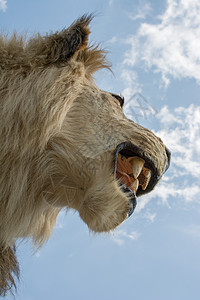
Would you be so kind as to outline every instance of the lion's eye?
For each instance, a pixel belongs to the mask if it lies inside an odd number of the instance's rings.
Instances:
[[[113,97],[117,99],[121,107],[122,108],[124,104],[124,97],[122,97],[119,95],[115,94],[111,94]]]

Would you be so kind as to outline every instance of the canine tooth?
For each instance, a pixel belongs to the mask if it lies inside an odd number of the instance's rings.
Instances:
[[[131,185],[130,187],[134,192],[136,194],[139,184],[139,180],[138,179],[134,180],[134,181]]]
[[[137,179],[137,178],[141,172],[143,168],[145,161],[142,159],[138,157],[133,157],[130,161],[130,162],[132,166],[132,170],[134,178]]]
[[[151,178],[151,170],[146,168],[143,169],[143,174],[145,178],[144,183],[142,185],[142,190],[145,190],[147,187]]]
[[[151,177],[151,170],[146,168],[144,168],[143,172],[144,176],[148,178]]]

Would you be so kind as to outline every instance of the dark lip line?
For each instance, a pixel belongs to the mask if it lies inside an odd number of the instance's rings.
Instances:
[[[138,189],[137,194],[137,196],[139,196],[143,194],[145,194],[151,191],[157,183],[160,178],[160,176],[158,176],[158,173],[156,168],[150,159],[146,157],[145,156],[142,150],[138,147],[134,145],[130,142],[123,142],[117,146],[114,155],[114,177],[116,173],[117,163],[117,157],[119,152],[123,150],[128,150],[132,152],[134,154],[144,159],[145,161],[145,165],[149,168],[151,169],[152,173],[151,179],[146,190],[145,191]]]

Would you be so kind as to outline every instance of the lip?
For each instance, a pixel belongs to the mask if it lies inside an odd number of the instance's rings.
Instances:
[[[137,156],[145,160],[145,162],[144,166],[151,170],[151,178],[149,183],[146,189],[144,191],[140,186],[138,189],[136,193],[136,194],[124,184],[120,183],[120,185],[124,192],[128,195],[130,199],[131,207],[128,217],[132,214],[135,209],[137,202],[137,197],[144,194],[148,193],[153,190],[153,189],[161,177],[159,176],[156,168],[152,161],[148,158],[147,158],[141,149],[129,142],[123,142],[117,146],[114,155],[114,176],[116,180],[117,160],[119,152],[123,155],[127,157],[133,156]]]
[[[122,187],[123,192],[128,194],[130,201],[131,208],[130,209],[128,213],[128,216],[126,217],[130,217],[134,211],[136,207],[137,203],[137,198],[134,192],[125,185],[121,183],[120,182],[121,189]]]

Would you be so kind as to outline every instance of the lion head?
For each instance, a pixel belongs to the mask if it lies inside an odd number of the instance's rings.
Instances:
[[[74,23],[67,29],[44,37],[38,36],[31,38],[28,42],[14,35],[9,39],[1,39],[1,101],[1,152],[1,199],[2,225],[1,240],[10,242],[14,238],[32,236],[37,241],[42,241],[49,235],[54,224],[59,210],[64,207],[76,209],[90,229],[96,232],[108,231],[113,229],[126,219],[133,211],[136,205],[136,197],[151,191],[160,179],[169,165],[169,152],[161,140],[150,131],[135,123],[126,117],[123,112],[123,98],[111,92],[103,91],[96,86],[92,77],[93,73],[102,68],[110,68],[105,56],[105,52],[97,47],[88,45],[89,26],[92,16],[83,16]]]

